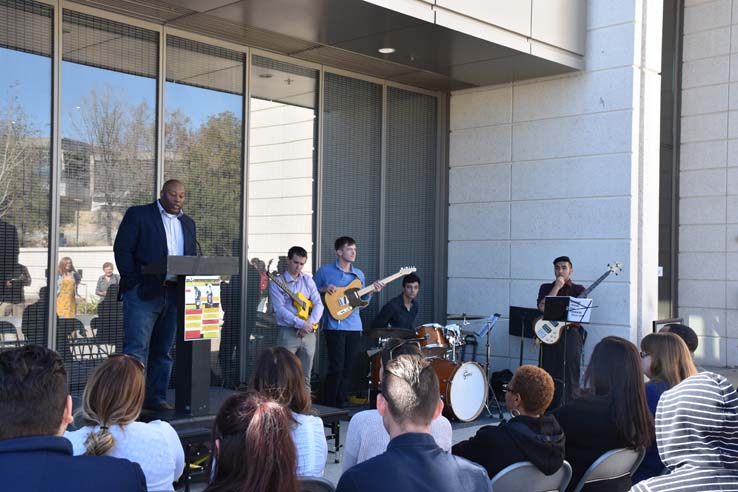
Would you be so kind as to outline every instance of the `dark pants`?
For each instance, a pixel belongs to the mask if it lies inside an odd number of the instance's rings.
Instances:
[[[361,337],[361,332],[357,331],[333,330],[325,330],[328,360],[328,370],[324,390],[324,404],[340,408],[344,406],[347,390],[350,382],[351,370],[359,349]]]
[[[562,405],[570,402],[578,395],[580,387],[581,360],[583,341],[581,327],[568,327],[557,343],[553,345],[542,344],[542,368],[548,372],[554,380],[555,390],[553,400],[548,410],[555,409]]]
[[[133,356],[145,364],[147,370],[146,387],[146,404],[155,404],[166,401],[167,391],[173,362],[170,354],[175,338],[177,323],[177,311],[178,307],[177,292],[176,287],[167,287],[163,296],[148,300],[140,299],[136,286],[123,294],[124,336],[124,343],[123,352]]]

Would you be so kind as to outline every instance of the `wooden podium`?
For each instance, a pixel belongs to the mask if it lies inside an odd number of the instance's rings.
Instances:
[[[211,338],[189,340],[185,339],[185,287],[186,277],[199,276],[231,275],[239,273],[239,257],[178,256],[165,256],[161,261],[148,265],[141,270],[145,274],[177,276],[177,289],[178,309],[176,339],[175,340],[176,354],[174,365],[176,371],[175,392],[175,411],[180,414],[194,416],[207,415],[209,411],[209,399]]]

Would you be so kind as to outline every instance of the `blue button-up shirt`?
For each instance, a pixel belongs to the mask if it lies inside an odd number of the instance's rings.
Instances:
[[[287,327],[297,329],[303,327],[304,321],[296,315],[297,309],[294,305],[292,300],[275,282],[270,281],[269,288],[270,298],[275,314],[277,325],[281,327]],[[310,276],[301,273],[294,279],[288,272],[284,272],[281,277],[294,294],[301,293],[307,297],[314,304],[310,315],[308,319],[312,324],[318,323],[322,315],[324,308],[318,290],[314,281]]]
[[[337,261],[333,263],[324,265],[316,272],[314,279],[317,288],[320,289],[331,284],[337,287],[344,287],[356,279],[360,280],[362,287],[365,286],[365,277],[363,272],[351,264],[350,271],[346,272],[341,269]],[[325,317],[322,329],[329,330],[362,331],[362,325],[359,309],[354,309],[350,316],[341,321],[335,319],[328,313]],[[362,298],[365,300],[371,300],[371,295]]]

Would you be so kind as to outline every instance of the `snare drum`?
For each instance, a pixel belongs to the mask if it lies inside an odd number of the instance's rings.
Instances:
[[[421,339],[419,343],[421,348],[426,355],[431,356],[443,356],[449,348],[448,342],[443,333],[443,326],[435,323],[421,325],[421,326],[416,329],[416,337]]]
[[[482,412],[487,401],[488,391],[487,378],[481,366],[474,362],[455,363],[449,360],[433,359],[430,364],[438,375],[440,394],[444,402],[444,413],[450,418],[455,418],[461,421],[467,422],[475,420]]]

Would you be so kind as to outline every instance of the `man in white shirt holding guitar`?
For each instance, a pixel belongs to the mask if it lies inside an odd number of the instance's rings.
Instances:
[[[579,323],[572,323],[567,326],[558,342],[551,345],[541,344],[541,367],[551,375],[555,383],[554,399],[548,409],[552,410],[573,400],[580,387],[581,357],[584,338],[584,330]],[[568,256],[560,256],[553,261],[555,278],[554,282],[542,284],[539,289],[537,304],[539,310],[544,313],[546,296],[563,296],[580,297],[585,290],[584,286],[572,282],[573,265]]]

